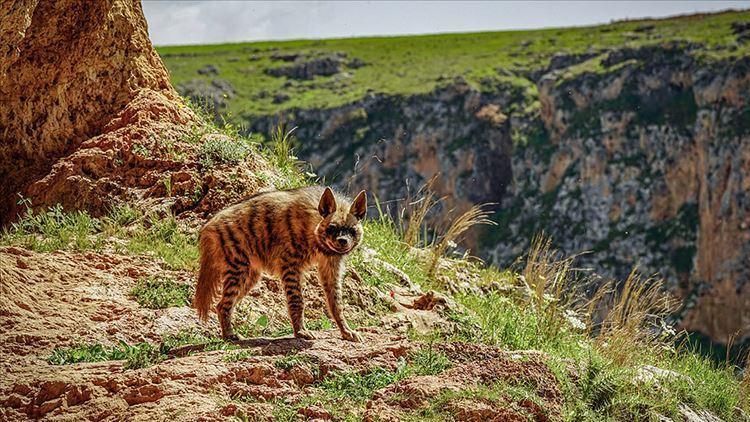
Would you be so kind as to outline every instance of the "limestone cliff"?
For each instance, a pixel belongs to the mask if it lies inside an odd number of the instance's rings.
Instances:
[[[750,159],[750,58],[737,53],[709,55],[700,43],[666,42],[643,46],[614,48],[583,55],[555,55],[545,68],[516,75],[500,68],[498,77],[489,77],[478,84],[450,80],[429,94],[410,96],[371,95],[361,101],[331,109],[294,109],[286,114],[299,128],[301,157],[311,161],[321,175],[342,185],[352,183],[372,189],[382,198],[403,198],[407,184],[414,187],[440,172],[439,192],[448,196],[448,206],[461,209],[471,203],[499,202],[498,227],[467,246],[503,267],[523,253],[532,235],[544,230],[566,254],[589,251],[580,261],[604,276],[624,278],[633,266],[646,273],[659,273],[685,301],[683,326],[723,343],[733,335],[750,336],[750,272],[747,260],[750,255],[750,202],[748,198]],[[250,121],[255,129],[265,129],[275,117],[259,117]]]

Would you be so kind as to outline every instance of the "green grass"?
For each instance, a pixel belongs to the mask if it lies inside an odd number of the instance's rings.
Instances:
[[[677,404],[684,403],[699,409],[708,409],[726,420],[732,420],[743,393],[740,381],[734,373],[735,368],[730,365],[716,363],[692,350],[671,350],[667,348],[661,351],[647,347],[634,352],[629,362],[615,363],[587,333],[570,323],[557,330],[549,330],[542,314],[497,293],[484,295],[463,295],[457,299],[468,309],[468,314],[456,316],[456,321],[468,327],[463,331],[445,338],[495,345],[511,350],[541,350],[560,363],[573,361],[583,368],[583,376],[577,381],[566,380],[565,371],[556,371],[563,385],[568,385],[566,393],[566,411],[568,420],[583,420],[626,419],[647,420],[657,415],[678,416]],[[644,365],[650,365],[677,372],[683,376],[660,381],[660,387],[633,384],[639,368]]]
[[[157,217],[153,216],[146,218],[132,208],[125,206],[115,207],[106,217],[96,218],[83,211],[64,212],[58,204],[45,211],[34,213],[30,211],[17,222],[2,231],[0,235],[0,245],[19,246],[39,252],[49,252],[57,250],[83,251],[87,250],[102,251],[109,250],[119,253],[146,254],[162,260],[169,269],[197,270],[198,260],[197,235],[181,228],[174,216]]]
[[[0,241],[4,244],[15,245],[42,252],[48,252],[61,249],[80,251],[101,248],[101,239],[92,236],[101,230],[102,222],[98,219],[91,217],[87,213],[78,211],[66,213],[59,204],[43,212],[28,215],[24,218],[13,224],[8,228],[4,228],[0,237]]]
[[[197,244],[197,235],[186,231],[180,228],[176,219],[172,216],[162,218],[152,217],[139,225],[129,234],[125,236],[127,240],[124,250],[134,254],[147,254],[152,255],[163,260],[169,269],[180,269],[197,270],[199,255]]]
[[[131,292],[131,294],[141,306],[152,309],[159,309],[178,306],[187,306],[190,302],[191,290],[191,286],[183,283],[178,283],[171,279],[162,277],[140,278]]]
[[[367,400],[371,398],[374,391],[385,387],[396,382],[405,377],[406,366],[405,364],[394,371],[378,367],[366,373],[360,373],[351,371],[337,372],[326,378],[321,382],[320,387],[326,395],[333,398],[350,400],[358,404],[364,404]]]
[[[201,144],[199,152],[199,161],[204,168],[211,168],[218,164],[236,165],[247,158],[253,150],[253,145],[249,143],[242,137],[235,138],[215,137],[210,137]]]
[[[378,258],[394,266],[404,272],[416,284],[426,286],[430,284],[426,263],[410,253],[410,249],[402,240],[393,221],[386,217],[377,219],[367,220],[364,223],[363,247],[374,250]],[[369,284],[376,286],[381,286],[386,283],[400,284],[398,277],[385,269],[371,264],[360,248],[349,257],[349,262],[355,267],[362,278]]]
[[[415,410],[404,416],[404,420],[411,421],[451,421],[456,420],[455,415],[448,409],[451,403],[463,399],[484,402],[489,402],[512,410],[517,414],[529,420],[538,420],[526,409],[519,404],[527,400],[538,406],[544,414],[548,414],[543,401],[532,387],[523,384],[513,385],[501,382],[493,385],[478,385],[459,391],[445,391],[438,396],[430,400],[429,407]]]
[[[157,347],[149,343],[139,343],[135,345],[130,345],[123,342],[116,346],[105,346],[101,344],[79,345],[66,348],[56,348],[48,358],[47,362],[53,365],[64,365],[85,362],[98,362],[116,360],[125,360],[123,367],[126,369],[135,369],[147,367],[160,362],[164,357]]]
[[[156,47],[169,70],[175,85],[196,78],[208,80],[219,78],[228,81],[236,92],[235,98],[228,99],[228,113],[239,118],[274,114],[296,108],[318,108],[333,107],[362,99],[370,91],[391,95],[405,95],[425,93],[459,75],[479,88],[502,83],[524,90],[528,84],[527,72],[546,67],[554,53],[578,54],[615,48],[654,45],[672,41],[685,41],[703,44],[702,48],[692,54],[702,61],[718,60],[732,56],[741,57],[749,53],[750,45],[738,43],[730,26],[732,22],[750,20],[750,11],[662,19],[658,20],[623,21],[607,25],[571,28],[431,35],[261,42],[207,45]],[[356,69],[343,66],[349,77],[332,76],[300,81],[267,75],[264,70],[287,64],[272,57],[276,54],[293,53],[316,55],[338,52],[345,53],[348,61],[357,57],[367,65]],[[197,70],[209,64],[216,66],[220,70],[217,76],[198,75]],[[274,94],[282,92],[291,96],[288,101],[278,104],[273,101]],[[599,64],[594,61],[575,70],[597,72]],[[650,31],[638,30],[649,24],[655,25]]]
[[[236,351],[225,356],[224,359],[225,362],[237,362],[246,360],[257,355],[254,350],[247,349]]]
[[[215,337],[206,336],[200,333],[191,331],[181,331],[176,334],[164,336],[160,345],[143,342],[132,345],[122,342],[114,346],[110,346],[99,344],[81,344],[64,348],[55,348],[46,361],[53,365],[63,365],[87,362],[98,362],[118,360],[125,360],[123,367],[127,369],[135,369],[147,367],[158,363],[165,359],[170,350],[182,346],[203,344],[207,346],[202,351],[229,350],[234,350],[239,347]],[[250,352],[240,353],[236,360],[240,360],[248,357]],[[228,357],[229,361],[233,360]]]
[[[293,367],[309,363],[311,362],[309,356],[295,353],[295,354],[286,355],[276,359],[274,362],[274,366],[277,368],[287,370],[292,369]]]

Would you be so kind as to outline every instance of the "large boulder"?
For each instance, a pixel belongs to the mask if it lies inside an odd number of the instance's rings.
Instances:
[[[227,189],[221,178],[199,166],[201,138],[193,112],[187,108],[171,85],[168,73],[149,41],[146,23],[139,0],[61,0],[57,1],[9,0],[0,10],[0,97],[4,100],[0,112],[0,177],[4,182],[0,188],[0,225],[9,222],[23,210],[18,196],[25,198],[24,205],[41,208],[60,202],[66,209],[85,209],[96,215],[105,213],[116,199],[135,203],[145,199],[151,204],[168,205],[176,212],[191,209],[210,211],[208,204],[225,204],[227,199],[203,201],[206,196],[227,195],[239,197],[258,188],[254,175],[265,167],[262,160],[240,163],[240,179],[246,181],[238,190]]]

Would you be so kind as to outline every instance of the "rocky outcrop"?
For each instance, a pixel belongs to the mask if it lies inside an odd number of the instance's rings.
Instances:
[[[5,49],[0,57],[0,148],[0,177],[4,182],[0,188],[0,225],[12,220],[29,205],[40,209],[60,202],[68,209],[86,209],[96,215],[105,213],[116,200],[166,207],[177,213],[187,209],[208,210],[210,201],[226,203],[227,197],[222,191],[232,183],[228,178],[199,168],[200,136],[195,136],[195,118],[170,85],[168,73],[152,48],[139,0],[106,1],[70,0],[50,2],[14,0],[3,6],[0,32]],[[229,188],[231,197],[239,197],[258,188],[262,183],[246,175],[265,170],[262,160],[254,160],[239,171],[249,184],[238,191]],[[202,199],[219,195],[222,200]]]
[[[317,76],[329,76],[340,72],[341,68],[344,63],[344,57],[337,54],[332,54],[319,57],[310,58],[303,56],[297,57],[291,65],[267,69],[266,73],[272,76],[279,77],[284,76],[292,79],[307,80],[313,79]]]
[[[406,97],[374,94],[347,106],[323,110],[293,110],[285,116],[299,127],[300,155],[312,163],[320,175],[345,187],[351,184],[373,190],[382,199],[405,198],[407,186],[414,187],[440,172],[438,193],[446,196],[448,208],[464,208],[477,202],[499,202],[498,227],[466,245],[502,266],[511,264],[525,250],[532,235],[545,231],[566,254],[590,251],[579,259],[602,276],[624,278],[634,265],[642,272],[664,276],[672,290],[685,299],[683,326],[722,342],[739,332],[741,337],[750,335],[750,271],[746,265],[750,250],[750,203],[747,198],[750,164],[750,58],[740,55],[708,58],[701,54],[705,46],[683,41],[569,55],[558,54],[542,69],[516,74],[500,69],[497,76],[473,85],[460,81],[448,81],[433,92]],[[252,118],[255,129],[266,129],[273,117]]]
[[[395,285],[384,284],[385,293],[367,283],[347,277],[344,282],[343,306],[350,322],[381,320],[379,326],[359,327],[365,341],[357,343],[342,340],[337,329],[317,330],[316,341],[289,338],[250,338],[237,342],[237,350],[208,351],[204,340],[170,350],[166,359],[146,368],[130,369],[121,361],[98,362],[56,365],[48,359],[55,349],[84,344],[118,345],[148,342],[158,347],[165,337],[187,334],[202,337],[220,332],[215,317],[207,327],[188,305],[153,310],[139,305],[132,293],[139,279],[158,276],[191,286],[195,277],[190,271],[169,269],[160,261],[146,255],[131,256],[108,252],[71,252],[39,253],[16,247],[1,247],[0,252],[0,370],[0,420],[59,419],[75,420],[98,419],[161,419],[182,415],[178,420],[225,420],[230,416],[255,415],[261,420],[273,420],[277,400],[299,401],[312,395],[322,379],[338,372],[394,371],[423,344],[407,339],[407,331],[450,327],[449,316],[458,311],[434,293],[410,292]],[[530,371],[552,376],[543,362],[513,362],[514,354],[495,347],[447,343],[442,345],[447,355],[471,370],[474,375],[451,379],[452,384],[481,380],[490,385],[507,379],[526,380]],[[280,281],[264,276],[259,287],[248,293],[248,318],[263,315],[269,325],[280,328],[288,319]],[[317,282],[310,281],[304,290],[307,321],[320,321],[325,314],[324,292]],[[480,362],[490,357],[499,360],[490,370],[481,370]],[[559,391],[554,377],[539,389]],[[299,412],[322,415],[323,409],[303,407]],[[386,305],[390,308],[385,319],[381,313]],[[191,414],[181,415],[188,408]]]

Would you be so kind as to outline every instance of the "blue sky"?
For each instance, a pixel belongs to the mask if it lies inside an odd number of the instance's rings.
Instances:
[[[460,1],[426,1],[414,2],[392,1],[353,2],[331,1],[279,1],[275,2],[225,1],[144,1],[143,6],[149,25],[150,36],[155,45],[216,43],[238,41],[344,37],[370,35],[391,35],[575,26],[603,23],[628,18],[659,17],[703,11],[750,8],[750,1],[525,1]]]

